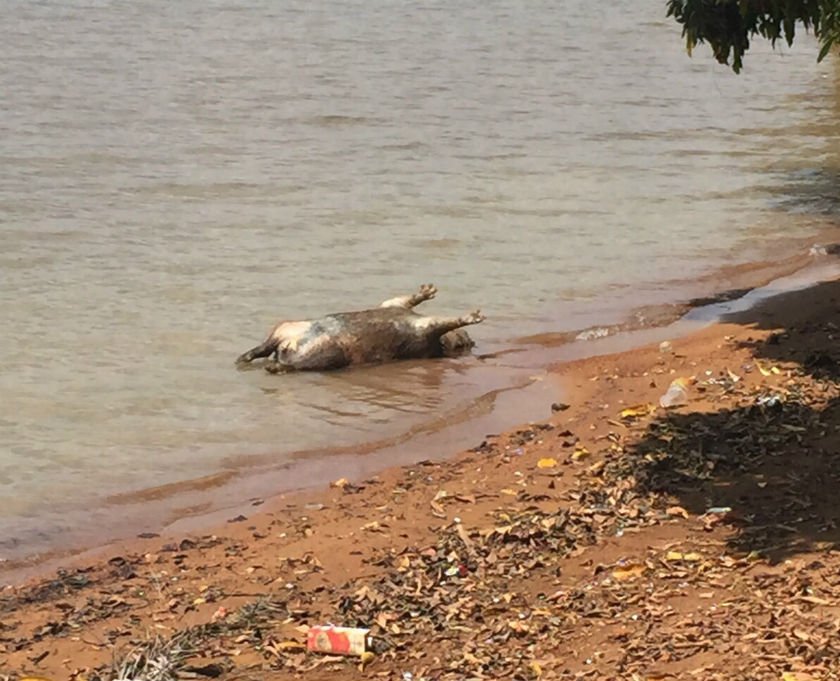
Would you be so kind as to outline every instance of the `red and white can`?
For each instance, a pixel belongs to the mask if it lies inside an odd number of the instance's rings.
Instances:
[[[307,650],[333,654],[361,656],[366,650],[369,629],[345,627],[339,627],[331,625],[319,625],[310,628],[307,635]]]

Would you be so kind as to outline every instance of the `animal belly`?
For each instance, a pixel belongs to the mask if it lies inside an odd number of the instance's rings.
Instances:
[[[437,338],[430,344],[429,334],[415,323],[416,315],[405,310],[384,308],[350,313],[338,313],[312,321],[306,333],[280,346],[280,362],[291,369],[304,370],[322,370],[340,368],[346,366],[387,362],[397,359],[420,358],[440,355],[440,344]]]
[[[285,353],[281,351],[280,358],[281,362],[299,370],[326,370],[342,368],[351,362],[341,344],[332,334],[323,333],[302,343],[298,343],[296,348],[292,349]]]

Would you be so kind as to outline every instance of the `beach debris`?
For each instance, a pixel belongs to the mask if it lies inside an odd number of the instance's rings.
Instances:
[[[342,627],[329,624],[310,627],[307,636],[307,647],[309,651],[338,655],[363,656],[368,650],[368,638],[371,630],[366,628]]]
[[[826,247],[820,244],[813,244],[809,250],[808,255],[812,257],[826,256],[829,253]]]
[[[335,488],[341,489],[347,486],[349,483],[348,479],[344,478],[340,478],[330,483],[330,487]]]
[[[571,405],[561,402],[555,402],[551,404],[551,411],[555,413],[565,411],[569,409]]]
[[[661,407],[666,408],[673,407],[685,404],[688,400],[688,388],[690,380],[686,378],[678,378],[672,381],[668,389],[660,398],[659,402]]]
[[[556,467],[557,463],[556,459],[549,457],[545,458],[538,459],[537,466],[540,469],[548,469]]]
[[[673,347],[670,341],[666,340],[659,343],[659,349],[660,353],[664,354],[668,354],[673,352]]]

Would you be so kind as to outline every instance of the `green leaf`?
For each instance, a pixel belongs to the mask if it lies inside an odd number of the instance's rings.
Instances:
[[[830,51],[833,46],[835,41],[835,37],[834,36],[824,39],[824,40],[817,58],[817,61],[820,62],[825,58]]]

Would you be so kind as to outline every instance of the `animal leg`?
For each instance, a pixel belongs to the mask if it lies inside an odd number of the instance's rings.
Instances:
[[[278,340],[270,336],[264,343],[244,353],[237,358],[236,363],[241,364],[250,362],[255,359],[267,357],[272,354],[275,354],[275,359],[277,358]]]
[[[401,307],[407,309],[411,309],[423,302],[434,298],[437,292],[436,287],[432,284],[423,284],[416,293],[408,295],[396,297],[385,301],[379,307]]]
[[[462,327],[475,324],[482,322],[486,318],[477,310],[465,316],[454,318],[432,317],[422,317],[415,323],[419,326],[439,336]]]

